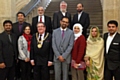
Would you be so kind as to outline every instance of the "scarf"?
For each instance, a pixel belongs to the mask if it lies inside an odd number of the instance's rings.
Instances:
[[[73,30],[74,31],[74,29],[76,26],[79,27],[80,30],[81,31],[76,34],[74,32],[75,39],[76,41],[77,39],[77,38],[81,36],[83,31],[82,29],[83,29],[82,25],[78,23],[76,23],[75,25],[74,23]]]
[[[23,35],[25,38],[27,42],[28,48],[27,47],[28,51],[30,51],[30,47],[31,43],[32,35],[23,33]]]

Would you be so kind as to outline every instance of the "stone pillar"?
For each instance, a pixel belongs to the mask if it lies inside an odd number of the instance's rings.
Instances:
[[[14,22],[16,18],[15,7],[15,0],[1,0],[0,3],[0,32],[4,31],[3,30],[3,24],[4,20],[7,20],[8,19],[12,21],[13,22]]]
[[[119,24],[119,28],[120,26],[120,4],[119,6],[120,0],[103,0],[103,32],[104,34],[107,30],[107,22],[110,20],[117,20]],[[120,28],[118,31],[120,32]]]

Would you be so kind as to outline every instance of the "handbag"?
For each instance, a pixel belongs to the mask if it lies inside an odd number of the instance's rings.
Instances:
[[[86,69],[86,65],[84,61],[80,61],[79,65],[77,69],[80,70],[85,70]],[[76,62],[73,60],[72,59],[71,66],[71,67],[75,68],[74,65]]]

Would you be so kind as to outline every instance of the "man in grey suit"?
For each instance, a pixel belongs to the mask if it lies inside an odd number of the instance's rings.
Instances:
[[[71,51],[73,46],[74,40],[74,35],[72,31],[68,28],[67,28],[69,24],[69,20],[68,17],[63,17],[60,22],[60,26],[61,24],[60,28],[58,28],[53,31],[52,46],[54,53],[54,60],[55,76],[55,80],[61,80],[61,73],[63,74],[63,78],[62,80],[68,80],[68,75],[69,65],[71,57]]]

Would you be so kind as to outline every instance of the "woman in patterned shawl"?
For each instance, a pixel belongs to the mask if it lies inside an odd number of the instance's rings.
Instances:
[[[90,34],[87,40],[86,54],[85,55],[84,59],[86,63],[87,67],[86,71],[87,69],[87,80],[103,80],[104,66],[104,42],[102,38],[100,37],[100,33],[98,27],[92,27],[90,30]]]

